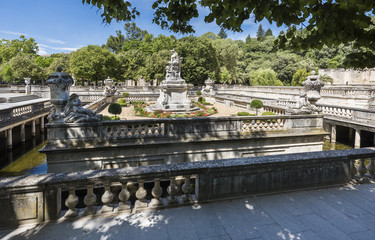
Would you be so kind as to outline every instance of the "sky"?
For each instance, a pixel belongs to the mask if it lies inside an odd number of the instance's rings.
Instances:
[[[118,22],[114,21],[110,24],[104,24],[97,8],[90,5],[84,5],[81,0],[0,0],[0,39],[17,39],[22,34],[28,38],[33,37],[38,44],[39,50],[38,54],[43,55],[64,52],[70,52],[91,44],[98,45],[105,44],[110,35],[116,35],[116,30],[123,30],[124,22]],[[135,8],[142,14],[134,20],[137,26],[156,36],[160,34],[168,35],[173,35],[179,38],[186,36],[161,29],[158,25],[152,23],[153,13],[152,4],[155,0],[129,0]],[[251,37],[255,37],[260,23],[264,30],[271,29],[276,37],[281,30],[286,30],[285,27],[278,28],[275,24],[269,24],[267,20],[256,24],[252,18],[243,24],[243,32],[235,33],[231,32],[227,32],[229,38],[236,40],[244,40],[249,33]],[[213,23],[208,24],[204,22],[204,16],[208,13],[207,9],[200,7],[199,9],[200,17],[191,21],[196,32],[192,35],[199,36],[207,32],[219,33],[220,27]]]

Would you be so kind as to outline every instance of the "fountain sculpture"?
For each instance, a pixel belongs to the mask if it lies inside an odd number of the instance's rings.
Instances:
[[[72,94],[70,97],[70,87],[73,83],[73,78],[69,74],[62,72],[62,68],[60,65],[57,69],[57,71],[49,76],[46,82],[50,88],[51,96],[50,102],[53,104],[53,108],[52,108],[48,118],[51,123],[67,123],[86,122],[101,121],[103,115],[97,115],[94,111],[82,107],[82,103],[79,99],[77,94]]]
[[[185,80],[181,78],[181,64],[183,58],[178,56],[174,49],[170,51],[172,52],[170,63],[166,68],[166,78],[162,81],[161,85],[160,95],[156,103],[148,107],[146,111],[152,112],[156,111],[171,112],[189,112],[197,109],[193,108],[191,102],[188,97],[189,84],[186,84]]]

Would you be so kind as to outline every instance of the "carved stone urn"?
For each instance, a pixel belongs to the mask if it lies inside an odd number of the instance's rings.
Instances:
[[[49,76],[46,82],[50,89],[50,101],[54,107],[52,111],[49,116],[49,120],[53,122],[63,122],[63,114],[65,106],[69,100],[70,91],[70,87],[74,82],[72,77],[68,73],[62,72],[62,68],[60,65],[57,69],[57,71]]]
[[[311,73],[312,75],[307,77],[307,79],[302,83],[304,86],[306,94],[306,97],[310,104],[316,105],[316,102],[321,98],[320,91],[324,84],[321,80],[320,82],[320,78],[318,75],[317,76],[315,71],[312,71]]]

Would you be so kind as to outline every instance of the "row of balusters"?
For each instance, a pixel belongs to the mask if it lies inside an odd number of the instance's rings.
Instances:
[[[375,177],[375,173],[374,158],[370,158],[368,161],[368,163],[367,165],[365,164],[366,160],[367,159],[363,159],[353,160],[350,162],[350,174],[353,178],[354,177],[358,174],[360,177],[364,177],[367,173],[373,177]]]
[[[18,116],[28,113],[32,112],[32,106],[22,106],[24,107],[14,108],[13,111],[13,116]]]
[[[176,177],[171,177],[169,180],[169,185],[167,188],[168,197],[162,202],[163,188],[160,186],[161,178],[154,178],[154,185],[151,191],[152,197],[151,201],[146,199],[147,191],[144,186],[144,180],[137,180],[138,184],[138,188],[135,194],[136,201],[133,206],[128,199],[132,196],[127,187],[128,181],[121,181],[121,190],[118,195],[119,203],[116,209],[111,205],[115,197],[111,189],[111,182],[105,183],[104,186],[104,193],[101,197],[101,201],[103,205],[100,212],[103,213],[115,211],[121,212],[122,211],[131,211],[135,212],[144,209],[153,209],[162,208],[166,206],[172,206],[178,204],[190,203],[193,199],[191,193],[192,189],[192,185],[190,182],[190,176],[183,176],[183,183],[181,189],[183,193],[181,196],[177,196],[179,189],[176,181]],[[75,218],[78,214],[76,207],[79,201],[79,197],[77,196],[75,187],[69,187],[69,194],[67,199],[65,200],[65,204],[68,209],[64,216],[67,218]],[[95,205],[97,202],[97,198],[94,192],[94,185],[87,185],[87,193],[83,201],[86,207],[83,214],[84,216],[96,214],[97,210]]]

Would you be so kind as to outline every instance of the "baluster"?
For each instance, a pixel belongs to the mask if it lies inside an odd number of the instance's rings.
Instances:
[[[130,204],[128,201],[130,197],[130,193],[127,189],[127,182],[122,182],[122,189],[119,194],[119,198],[121,202],[118,207],[118,211],[126,211],[131,209]]]
[[[178,188],[176,184],[176,180],[175,177],[171,177],[170,180],[170,184],[167,189],[167,191],[169,195],[168,200],[168,204],[172,205],[173,204],[177,204],[178,202],[176,196],[176,195],[178,192]]]
[[[78,211],[76,211],[75,207],[78,203],[79,199],[76,195],[75,192],[75,187],[70,187],[69,190],[69,195],[65,202],[65,204],[68,208],[68,210],[65,214],[64,217],[69,218],[73,218],[77,216],[78,215]]]
[[[353,179],[354,177],[357,173],[357,169],[355,167],[355,161],[357,160],[351,160],[350,163],[350,174]]]
[[[364,163],[365,159],[360,159],[360,161],[359,159],[360,163],[358,167],[357,166],[357,170],[361,177],[365,176],[364,175],[367,171],[366,166],[365,168]]]
[[[367,167],[367,169],[372,176],[374,176],[375,172],[374,159],[375,158],[370,158],[369,164],[365,167]]]
[[[162,195],[163,191],[161,187],[160,186],[160,178],[155,178],[154,186],[151,193],[154,198],[153,197],[150,203],[150,206],[153,208],[159,208],[163,205],[160,199],[160,198]]]
[[[84,198],[84,204],[87,206],[84,212],[84,215],[92,215],[96,213],[96,209],[92,206],[96,203],[96,196],[93,192],[93,185],[89,185],[87,188],[87,193],[85,197]]]
[[[183,191],[185,195],[182,196],[182,200],[183,202],[187,202],[191,200],[190,195],[191,188],[190,181],[190,176],[184,176],[185,180],[184,184],[182,186],[182,191]]]
[[[102,201],[104,205],[102,206],[101,213],[110,212],[114,211],[113,210],[113,207],[111,206],[112,200],[113,202],[114,194],[111,192],[110,187],[110,183],[105,183],[104,185],[105,191],[101,198],[101,202]]]
[[[144,208],[147,208],[148,204],[147,200],[145,200],[147,193],[147,192],[144,187],[144,181],[142,180],[138,180],[139,187],[138,188],[137,193],[136,191],[136,196],[137,200],[135,202],[135,208],[136,210]]]

